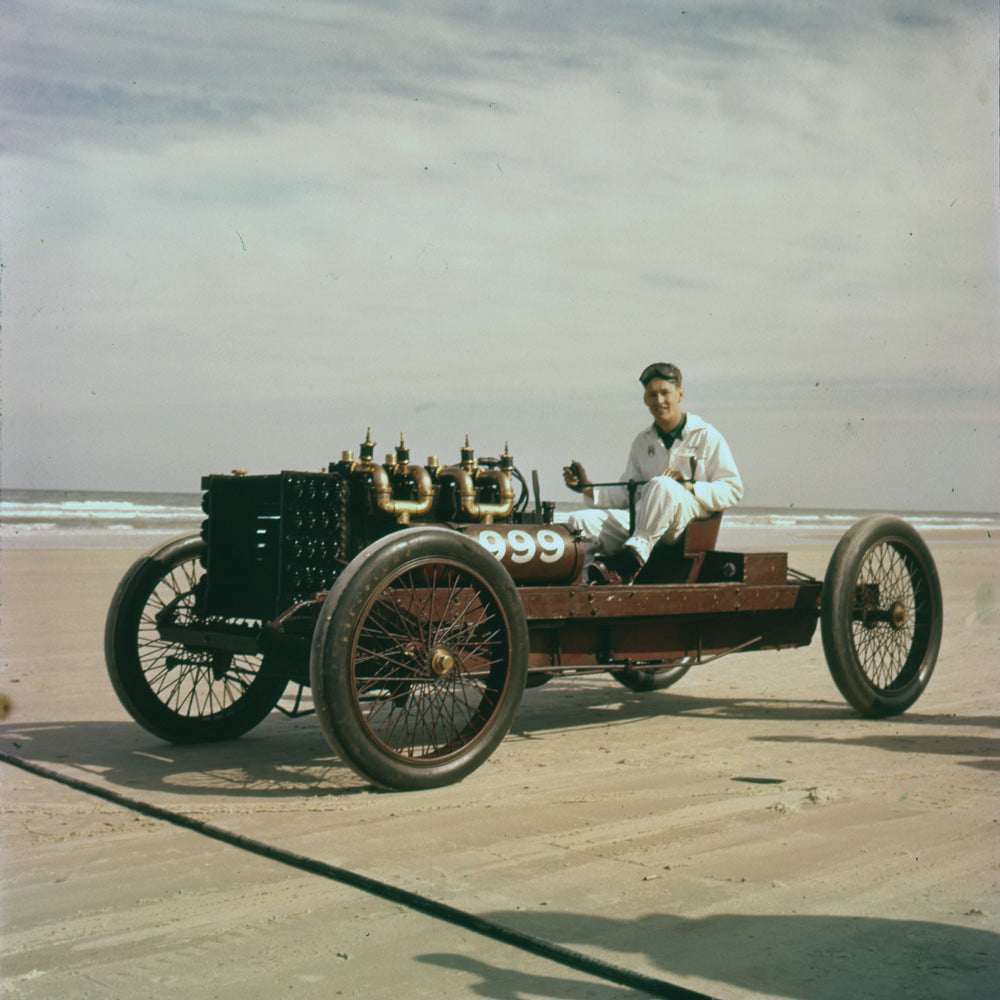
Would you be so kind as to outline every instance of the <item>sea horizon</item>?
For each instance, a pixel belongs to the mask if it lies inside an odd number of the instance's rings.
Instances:
[[[187,492],[2,488],[0,492],[0,546],[12,548],[142,548],[173,537],[198,531],[204,518],[201,508],[201,493]],[[854,508],[770,507],[739,505],[725,512],[721,542],[731,546],[780,546],[781,538],[800,543],[838,538],[852,523],[872,513],[894,513],[941,541],[980,533],[985,540],[1000,531],[1000,513],[985,511],[887,510],[883,508]],[[571,501],[557,502],[555,519],[560,522],[581,505]]]

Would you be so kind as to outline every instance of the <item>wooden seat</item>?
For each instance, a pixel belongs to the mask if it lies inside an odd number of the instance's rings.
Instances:
[[[681,537],[684,555],[690,555],[715,550],[722,519],[722,511],[712,513],[705,517],[690,522]]]
[[[722,512],[713,512],[705,517],[691,521],[681,536],[672,542],[660,541],[655,547],[649,558],[635,580],[636,584],[696,582],[703,566],[707,553],[715,550],[722,519]]]

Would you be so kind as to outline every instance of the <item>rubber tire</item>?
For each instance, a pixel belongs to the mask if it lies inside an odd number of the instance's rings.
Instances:
[[[528,672],[525,687],[528,688],[536,688],[544,685],[550,682],[556,675],[553,673],[548,673]]]
[[[828,666],[842,696],[861,714],[870,717],[885,717],[902,713],[914,703],[927,686],[936,662],[942,634],[942,596],[938,574],[930,551],[913,526],[892,515],[873,515],[853,525],[839,542],[831,558],[823,583],[820,618],[822,641]],[[897,580],[877,579],[881,614],[892,599],[904,605],[910,597],[914,606],[908,610],[907,621],[913,620],[912,629],[895,629],[887,622],[869,627],[854,619],[857,588],[864,583],[866,557],[880,554],[892,561]],[[875,627],[884,627],[885,645],[895,646],[896,660],[902,659],[890,677],[874,677],[876,665],[857,644],[856,636],[878,638]],[[892,631],[899,632],[899,641],[893,640]]]
[[[669,688],[680,680],[694,664],[688,663],[659,668],[632,670],[617,670],[611,672],[613,678],[624,686],[635,692],[641,693]]]
[[[173,651],[183,654],[186,647],[154,638],[139,643],[143,616],[152,614],[163,604],[153,594],[173,573],[183,589],[193,578],[207,546],[199,534],[176,539],[156,548],[135,562],[123,577],[111,601],[105,628],[105,657],[110,680],[121,703],[136,722],[155,735],[174,744],[187,744],[221,741],[239,737],[261,722],[276,705],[286,686],[287,678],[260,673],[260,657],[240,656],[241,673],[248,675],[256,665],[257,672],[240,696],[234,699],[226,698],[219,708],[206,714],[180,713],[168,703],[170,687],[159,688],[168,698],[162,697],[151,683],[150,673],[166,676],[160,668],[163,658]],[[219,682],[204,671],[195,684],[201,695],[197,703],[204,706]],[[144,630],[155,631],[155,626],[150,620]]]
[[[456,531],[436,526],[405,529],[379,539],[360,553],[346,568],[327,597],[315,627],[310,658],[310,675],[314,705],[325,737],[344,762],[365,779],[381,787],[394,790],[420,790],[457,783],[483,763],[506,735],[520,705],[527,677],[528,633],[524,612],[515,586],[506,570],[475,541]],[[395,582],[431,566],[445,573],[455,572],[471,580],[490,603],[501,648],[490,679],[488,715],[481,723],[472,718],[460,732],[446,731],[443,735],[451,737],[440,753],[432,746],[429,752],[411,755],[381,739],[382,732],[396,737],[399,723],[377,730],[368,724],[358,688],[366,684],[373,689],[373,678],[356,678],[356,643],[380,597]],[[398,686],[400,693],[371,700],[372,713],[406,710],[412,696],[433,699],[436,709],[432,725],[434,738],[448,710],[468,706],[465,687],[453,695],[462,672],[455,669],[440,679],[399,660],[409,656],[413,664],[429,662],[431,642],[425,642],[413,628],[407,650],[390,645],[382,658],[391,673],[399,673],[403,679],[387,681],[386,687]],[[390,636],[392,628],[376,620],[369,631],[383,627]],[[394,613],[405,614],[396,603]],[[485,694],[478,707],[487,703]]]

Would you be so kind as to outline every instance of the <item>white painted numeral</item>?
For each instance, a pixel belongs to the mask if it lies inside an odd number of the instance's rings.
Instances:
[[[511,561],[520,564],[530,562],[536,554],[536,547],[534,539],[526,532],[520,529],[516,529],[509,532],[508,539],[512,552]]]
[[[479,543],[492,555],[499,561],[502,561],[506,552],[506,546],[504,538],[500,533],[494,530],[484,530],[479,533],[478,538]]]
[[[565,550],[564,540],[561,535],[550,529],[541,529],[537,535],[538,545],[542,551],[541,561],[551,563],[557,562],[563,557]]]
[[[502,562],[507,555],[508,544],[510,551],[510,561],[516,564],[525,564],[538,557],[543,563],[555,563],[561,560],[565,553],[565,542],[562,536],[552,529],[542,529],[533,535],[521,529],[513,529],[505,536],[494,529],[486,529],[479,532],[477,540],[493,557]]]

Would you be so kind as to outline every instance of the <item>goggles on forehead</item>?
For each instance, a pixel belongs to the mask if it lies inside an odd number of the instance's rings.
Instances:
[[[656,378],[675,383],[680,385],[682,380],[680,370],[673,364],[661,362],[657,362],[646,367],[640,375],[639,380],[643,386],[647,386],[648,382]]]

